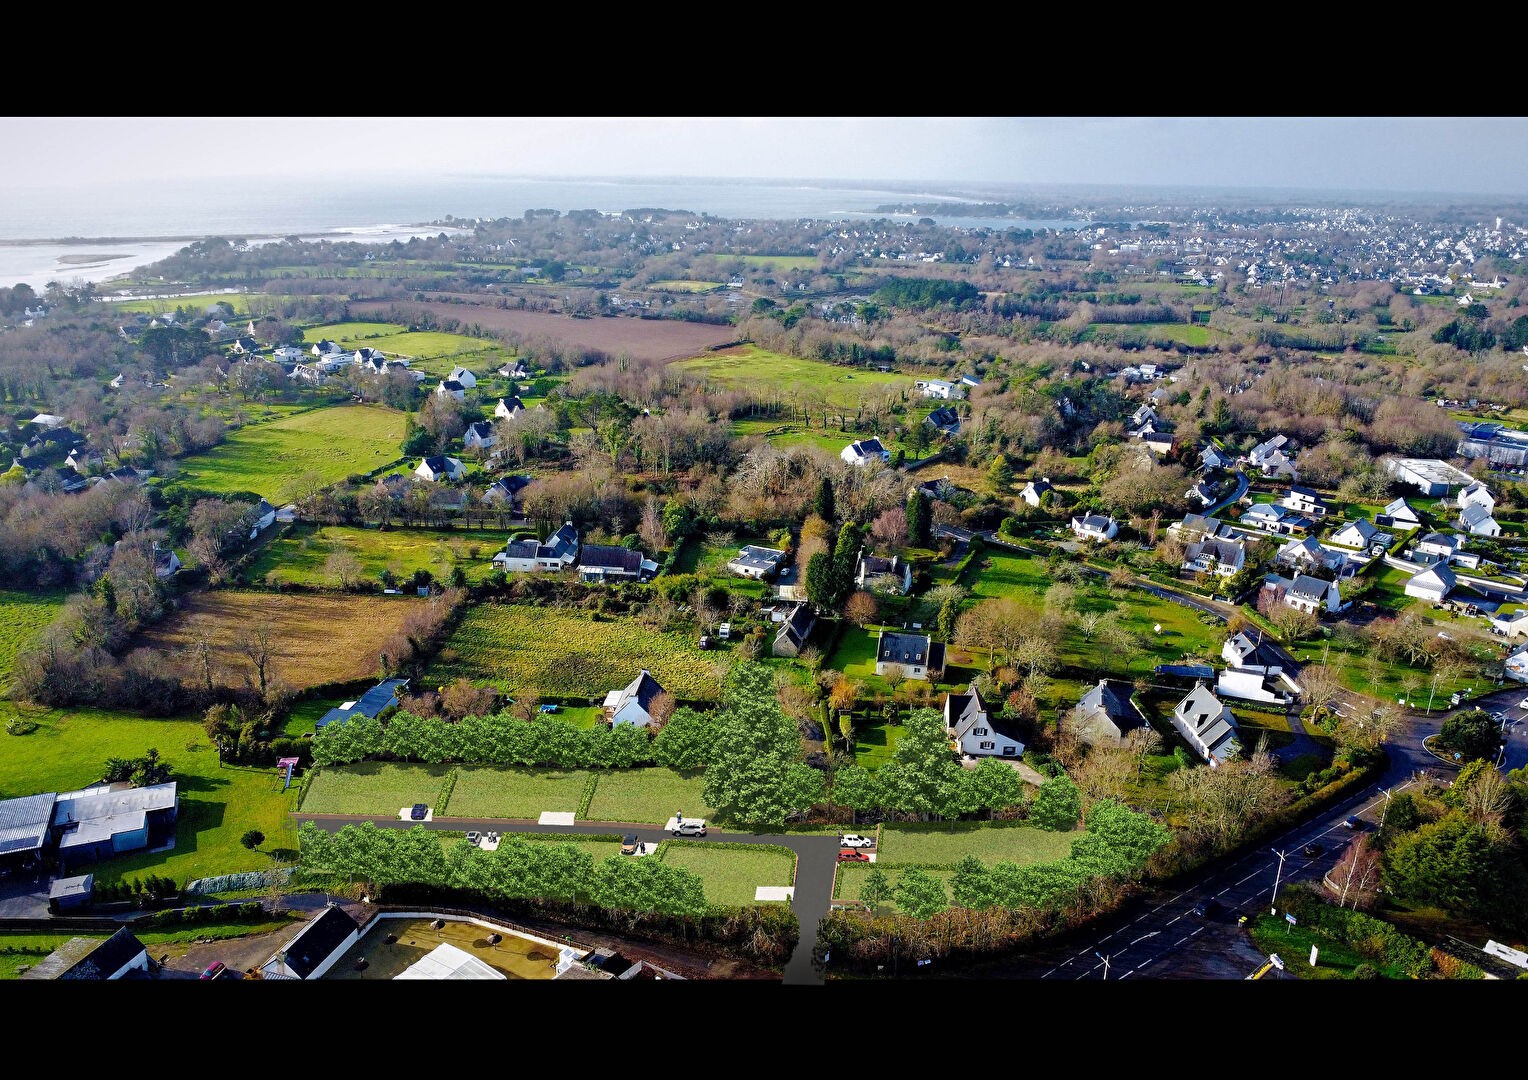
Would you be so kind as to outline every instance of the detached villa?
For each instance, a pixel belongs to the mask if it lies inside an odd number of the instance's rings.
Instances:
[[[609,691],[603,703],[605,715],[611,725],[628,724],[645,727],[652,723],[654,719],[649,710],[655,698],[666,691],[648,671],[644,669],[624,688]]]
[[[843,448],[840,454],[841,459],[850,464],[858,466],[866,464],[874,459],[888,464],[892,455],[883,446],[877,437],[869,439],[856,441]]]
[[[965,693],[951,693],[946,696],[944,707],[944,720],[951,737],[958,743],[960,751],[966,757],[995,756],[1009,758],[1020,758],[1024,751],[1024,744],[1018,737],[1017,729],[1001,719],[991,719],[987,705],[974,685]]]
[[[1081,518],[1072,517],[1071,522],[1071,529],[1078,538],[1098,542],[1110,540],[1116,537],[1118,532],[1118,524],[1112,516],[1089,514]]]
[[[1131,731],[1146,726],[1147,722],[1132,698],[1133,687],[1129,682],[1101,679],[1074,707],[1072,715],[1074,729],[1082,740],[1092,745],[1122,746]]]
[[[1241,746],[1237,724],[1229,706],[1223,703],[1200,681],[1176,706],[1171,717],[1173,726],[1195,752],[1213,768],[1239,754]]]
[[[877,646],[877,659],[875,670],[876,676],[884,676],[890,666],[900,666],[907,677],[921,680],[934,681],[944,668],[945,644],[933,642],[928,635],[882,631]]]
[[[509,572],[560,571],[570,567],[578,557],[580,544],[577,532],[571,522],[567,522],[543,542],[532,540],[511,541],[499,552],[494,555],[492,561],[495,568]]]

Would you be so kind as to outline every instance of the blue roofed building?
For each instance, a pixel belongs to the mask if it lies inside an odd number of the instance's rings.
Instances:
[[[374,719],[385,709],[397,703],[397,696],[408,686],[409,679],[387,679],[380,682],[355,701],[350,701],[331,709],[316,721],[316,726],[320,729],[333,722],[345,720],[358,713]]]

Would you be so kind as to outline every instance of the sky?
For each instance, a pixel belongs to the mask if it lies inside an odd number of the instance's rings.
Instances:
[[[582,177],[692,177],[1028,184],[1140,185],[1528,195],[1528,117],[1028,117],[1020,116],[726,117],[293,117],[23,117],[0,117],[0,144],[5,150],[0,189],[232,176],[271,177],[311,175],[318,162],[360,166],[375,173]]]

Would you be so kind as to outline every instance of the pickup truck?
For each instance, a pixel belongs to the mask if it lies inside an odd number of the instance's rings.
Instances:
[[[675,836],[706,836],[706,823],[704,819],[671,817],[665,825],[665,829]]]

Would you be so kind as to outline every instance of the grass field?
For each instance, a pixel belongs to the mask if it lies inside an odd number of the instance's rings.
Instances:
[[[402,458],[400,444],[403,438],[405,413],[372,405],[348,405],[308,411],[270,422],[244,426],[209,451],[182,459],[174,483],[221,493],[256,492],[279,507],[308,489],[332,484],[352,474],[365,474]]]
[[[948,865],[952,868],[968,855],[974,855],[987,864],[1003,861],[1025,865],[1059,860],[1068,856],[1074,839],[1083,835],[1083,831],[1053,832],[1025,825],[1002,822],[956,822],[952,830],[947,824],[930,829],[907,829],[892,825],[882,826],[877,860],[888,865]]]
[[[854,738],[855,763],[870,770],[877,769],[891,760],[906,730],[901,726],[884,722],[857,729]]]
[[[272,866],[271,849],[296,847],[295,831],[286,813],[295,800],[295,789],[284,794],[274,768],[221,767],[198,720],[149,719],[92,709],[46,710],[0,702],[0,719],[20,715],[40,725],[33,733],[19,737],[0,733],[0,798],[76,790],[100,781],[107,757],[139,757],[152,746],[170,763],[180,800],[174,849],[162,852],[130,854],[89,866],[101,884],[153,872],[181,881]],[[247,851],[238,839],[248,829],[258,829],[268,838],[260,851]]]
[[[481,382],[507,360],[513,351],[482,339],[460,334],[431,331],[409,331],[395,323],[352,322],[315,328],[305,331],[305,342],[314,342],[326,338],[349,348],[368,347],[380,350],[388,356],[410,358],[410,368],[442,376],[459,364],[471,370]]]
[[[600,770],[593,798],[585,817],[593,821],[629,822],[639,824],[663,824],[679,809],[687,817],[712,817],[716,811],[702,802],[703,781],[700,772],[682,773],[670,769],[657,767],[626,770]]]
[[[253,580],[322,587],[338,587],[326,568],[327,559],[336,552],[347,551],[358,557],[363,577],[375,582],[384,570],[390,569],[401,578],[409,577],[416,569],[429,569],[438,581],[446,579],[454,566],[461,566],[470,584],[479,582],[492,571],[491,556],[503,547],[507,531],[397,528],[382,529],[296,524],[279,538],[267,544],[250,569]]]
[[[656,631],[626,617],[593,622],[584,614],[543,607],[481,602],[470,607],[423,680],[431,686],[462,677],[495,684],[508,692],[532,688],[543,695],[602,697],[608,690],[625,686],[644,668],[680,700],[715,700],[719,692],[722,671],[729,663],[724,654],[703,653],[690,635]]]
[[[0,695],[9,689],[15,656],[50,623],[62,609],[67,593],[61,590],[26,592],[14,590],[0,590]]]
[[[762,255],[756,254],[728,255],[716,255],[703,254],[694,257],[693,262],[697,265],[704,265],[705,260],[711,260],[723,267],[734,262],[739,262],[750,268],[757,270],[812,270],[820,267],[821,261],[819,257],[811,255]]]
[[[725,385],[744,385],[766,392],[786,401],[797,398],[803,405],[819,399],[839,408],[855,408],[864,399],[879,398],[890,392],[906,391],[913,394],[913,378],[907,375],[876,372],[868,369],[842,367],[820,361],[791,357],[749,345],[725,349],[702,357],[679,361],[669,365],[670,370],[692,373]]]
[[[731,907],[756,904],[755,893],[757,886],[792,886],[794,879],[794,857],[789,851],[768,847],[752,850],[728,847],[720,848],[712,843],[672,840],[663,843],[657,856],[666,864],[687,869],[701,877],[706,898],[712,904]]]
[[[857,901],[865,878],[874,864],[866,863],[844,863],[838,865],[834,894],[835,899]],[[936,868],[925,870],[929,875],[941,881],[945,888],[946,897],[950,895],[954,871]],[[897,867],[883,867],[893,890],[900,883],[901,871]],[[894,902],[877,905],[877,913],[886,913],[896,910]]]
[[[528,769],[462,766],[446,809],[447,817],[537,819],[543,811],[574,812],[579,808],[590,773],[584,770]]]
[[[653,291],[681,292],[686,293],[701,293],[714,291],[723,288],[726,283],[714,281],[705,281],[674,279],[651,282],[646,288]]]
[[[452,766],[371,762],[360,762],[352,765],[324,767],[312,780],[301,809],[303,813],[395,815],[404,807],[424,802],[433,808],[442,789],[443,781]]]
[[[1090,325],[1095,333],[1102,330],[1118,338],[1129,340],[1143,338],[1149,340],[1167,340],[1197,347],[1225,339],[1225,333],[1200,324],[1154,323],[1102,324],[1096,323]]]
[[[291,595],[221,590],[186,596],[181,611],[167,621],[141,634],[137,643],[179,654],[204,635],[211,642],[216,670],[213,677],[223,685],[240,685],[256,676],[253,664],[240,650],[240,640],[246,629],[268,626],[271,632],[271,671],[295,691],[318,685],[364,679],[377,673],[380,652],[413,605],[426,602],[415,597]]]

